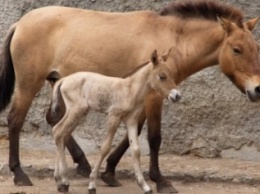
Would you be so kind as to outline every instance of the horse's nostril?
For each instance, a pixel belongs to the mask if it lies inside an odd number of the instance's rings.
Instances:
[[[260,86],[256,86],[258,87],[255,87],[255,93],[260,95]]]

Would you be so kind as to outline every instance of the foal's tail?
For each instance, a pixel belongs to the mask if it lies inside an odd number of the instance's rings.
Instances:
[[[4,41],[2,48],[0,52],[0,112],[5,109],[10,102],[11,100],[12,95],[14,91],[15,80],[15,76],[10,47],[12,39],[13,36],[16,28],[15,24],[10,28],[5,40]]]
[[[62,84],[63,83],[59,82],[54,86],[53,91],[53,93],[50,107],[47,114],[46,118],[48,123],[52,126],[56,125],[63,117],[65,113],[66,109],[66,107],[63,99],[62,94],[60,90],[60,88]]]

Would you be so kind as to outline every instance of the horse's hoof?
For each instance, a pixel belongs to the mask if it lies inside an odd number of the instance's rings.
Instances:
[[[60,184],[62,185],[58,185],[58,192],[63,193],[67,193],[69,190],[69,184],[64,185],[66,184],[64,184]]]
[[[158,182],[157,181],[156,186],[158,193],[178,193],[178,191],[173,187],[169,181],[165,180],[164,181]]]
[[[77,167],[77,173],[82,176],[88,178],[91,172],[91,167],[87,164],[79,164]]]
[[[88,194],[96,194],[96,189],[94,188],[90,189],[88,189]]]
[[[153,193],[151,189],[150,191],[145,192],[145,194],[152,194]]]
[[[33,184],[29,178],[26,174],[21,175],[23,176],[15,176],[13,182],[14,180],[14,184],[18,186],[32,186]]]
[[[104,182],[110,186],[114,187],[118,187],[123,185],[116,179],[115,178],[114,173],[107,172],[103,172],[102,174],[101,172],[101,178]]]

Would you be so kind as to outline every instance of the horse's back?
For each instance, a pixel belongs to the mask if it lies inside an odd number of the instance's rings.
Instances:
[[[14,65],[23,62],[22,67],[31,66],[26,69],[36,68],[35,70],[47,75],[51,71],[56,70],[63,76],[79,71],[90,71],[113,76],[121,76],[134,67],[148,59],[148,54],[144,53],[148,43],[153,41],[146,39],[144,34],[149,37],[150,30],[147,30],[148,20],[152,21],[152,18],[158,16],[157,14],[149,11],[141,11],[124,13],[114,12],[104,12],[72,8],[52,6],[54,7],[46,7],[37,9],[30,12],[23,17],[18,22],[11,46],[14,63]],[[120,66],[124,66],[124,68],[117,68]],[[152,47],[147,53],[151,52]]]

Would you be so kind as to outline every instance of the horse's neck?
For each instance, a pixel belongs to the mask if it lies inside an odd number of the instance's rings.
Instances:
[[[144,96],[148,89],[147,84],[148,79],[153,66],[152,67],[152,63],[150,63],[141,68],[132,75],[126,78],[125,81],[126,81],[128,86],[130,88],[131,94],[129,95],[133,96],[136,102],[140,102],[143,101]]]
[[[177,20],[175,23],[181,29],[175,40],[176,50],[174,46],[172,54],[174,61],[172,66],[176,83],[179,83],[185,79],[189,76],[205,68],[218,64],[218,57],[225,35],[223,30],[221,26],[217,22],[211,21],[196,20],[190,21]]]

